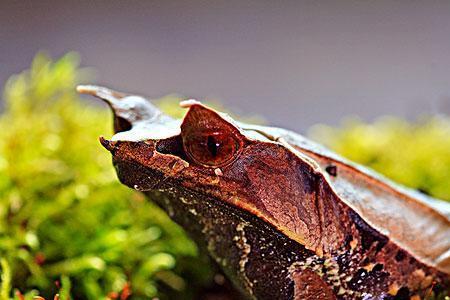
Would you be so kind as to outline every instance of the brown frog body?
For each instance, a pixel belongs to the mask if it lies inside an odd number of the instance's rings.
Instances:
[[[106,101],[114,112],[115,135],[109,140],[101,138],[102,145],[112,153],[114,165],[121,183],[144,193],[166,210],[170,217],[183,226],[207,251],[244,295],[253,299],[411,299],[420,299],[432,294],[444,293],[450,288],[450,234],[449,205],[443,202],[423,196],[396,185],[376,174],[346,160],[297,134],[281,129],[238,123],[192,99],[181,104],[189,109],[183,120],[175,120],[163,114],[144,98],[125,94],[94,86],[80,86],[80,92],[94,95]]]

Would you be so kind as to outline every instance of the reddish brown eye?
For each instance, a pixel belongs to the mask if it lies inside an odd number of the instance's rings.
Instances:
[[[219,131],[214,131],[210,132],[205,132],[198,134],[191,134],[183,137],[183,143],[186,153],[192,160],[201,165],[218,167],[226,165],[232,162],[237,156],[240,149],[240,145],[236,137],[230,134]]]

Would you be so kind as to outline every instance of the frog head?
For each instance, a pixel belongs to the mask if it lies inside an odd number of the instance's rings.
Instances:
[[[195,100],[186,100],[179,104],[188,110],[182,120],[174,119],[163,113],[148,100],[141,97],[117,92],[105,88],[93,86],[79,86],[78,92],[94,95],[106,101],[113,111],[115,135],[111,139],[100,138],[102,145],[112,153],[114,164],[120,181],[130,187],[144,192],[155,191],[166,193],[174,192],[181,188],[212,197],[218,201],[232,205],[261,219],[312,251],[322,252],[319,214],[315,196],[317,182],[313,164],[307,160],[300,157],[281,143],[252,129],[247,129],[246,125],[235,121],[227,115],[216,111]],[[297,202],[299,198],[303,200],[300,207]],[[167,203],[161,206],[171,205]]]

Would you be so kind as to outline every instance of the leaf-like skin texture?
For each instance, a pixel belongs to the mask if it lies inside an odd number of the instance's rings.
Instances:
[[[449,205],[445,202],[420,195],[397,185],[369,170],[348,161],[301,136],[286,130],[240,123],[193,100],[180,103],[188,110],[183,120],[174,120],[162,113],[146,99],[92,86],[80,86],[78,91],[99,97],[109,103],[114,113],[116,134],[109,140],[101,138],[103,146],[110,151],[120,181],[130,187],[141,191],[166,210],[170,217],[185,228],[199,244],[203,246],[245,296],[252,299],[398,299],[423,298],[448,291],[450,284],[450,234]]]

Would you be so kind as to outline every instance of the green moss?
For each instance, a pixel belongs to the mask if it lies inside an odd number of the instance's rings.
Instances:
[[[398,182],[436,197],[450,201],[450,117],[444,116],[425,117],[413,123],[394,117],[384,117],[371,124],[365,123],[358,119],[348,119],[338,128],[322,125],[317,125],[311,129],[310,136],[351,160],[370,167]]]
[[[120,184],[112,167],[110,155],[102,148],[97,139],[101,135],[110,136],[112,120],[109,110],[104,106],[96,106],[78,96],[73,88],[89,74],[89,70],[79,68],[77,54],[69,53],[55,62],[42,53],[36,56],[30,70],[11,77],[4,89],[4,99],[5,109],[0,117],[0,250],[2,273],[1,298],[12,297],[14,288],[26,294],[26,298],[39,294],[49,298],[59,290],[61,297],[71,294],[75,298],[103,299],[110,293],[119,293],[130,284],[134,298],[147,298],[155,296],[169,298],[176,294],[189,299],[210,276],[207,265],[197,257],[197,249],[181,228],[169,220],[165,213],[140,195]],[[198,266],[195,272],[190,269],[190,264]],[[61,281],[60,289],[55,285],[55,281]]]

